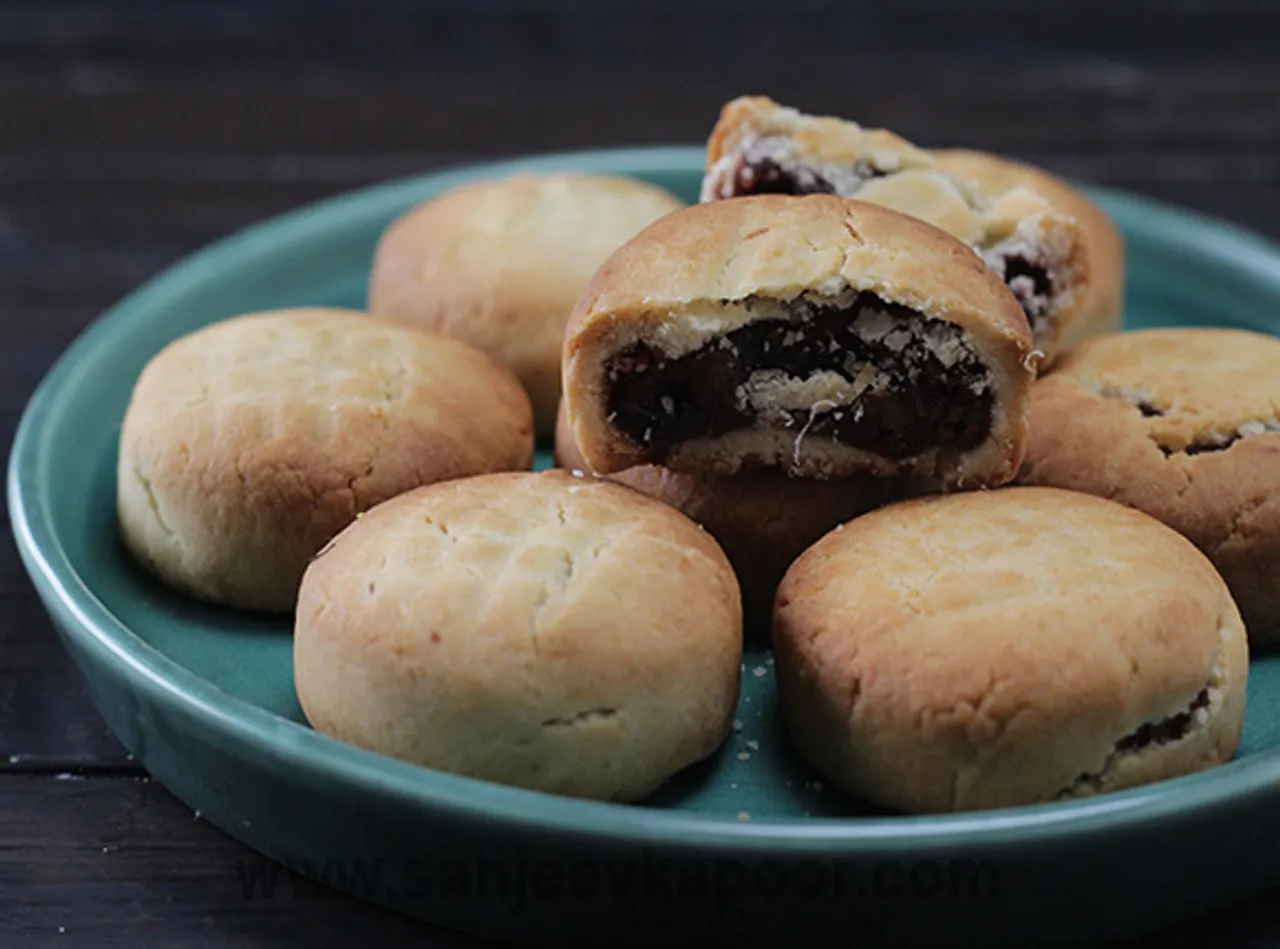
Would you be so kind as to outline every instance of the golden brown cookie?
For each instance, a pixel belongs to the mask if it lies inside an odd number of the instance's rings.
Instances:
[[[1252,332],[1222,329],[1169,329],[1132,332],[1090,339],[1065,356],[1056,370],[1035,385],[1032,396],[1032,433],[1020,481],[1050,485],[1107,497],[1147,512],[1186,536],[1208,555],[1230,586],[1255,646],[1280,641],[1280,339]]]
[[[376,249],[369,289],[369,309],[376,317],[448,334],[477,347],[513,369],[533,401],[538,437],[551,437],[560,390],[560,353],[565,325],[572,307],[594,272],[614,250],[652,221],[684,205],[664,189],[622,176],[567,174],[523,175],[459,186],[407,212],[386,230]]]
[[[862,476],[823,481],[795,479],[776,469],[745,470],[723,478],[676,472],[658,466],[643,465],[602,477],[627,486],[674,507],[706,529],[720,544],[736,573],[742,594],[746,630],[767,637],[776,587],[791,564],[804,550],[835,526],[887,503],[926,491],[927,487],[909,484],[905,479],[886,479]],[[569,432],[563,405],[556,434],[555,457],[558,467],[592,474]]]
[[[313,727],[340,740],[434,769],[569,796],[620,801],[639,801],[680,770],[712,754],[728,737],[737,698],[743,649],[739,592],[731,568],[711,537],[676,510],[619,485],[554,471],[477,477],[409,492],[370,511],[336,538],[306,572],[299,597],[293,662],[299,701]]]
[[[875,205],[825,196],[765,196],[696,205],[658,220],[609,258],[580,300],[566,330],[564,365],[566,410],[575,441],[592,470],[608,474],[646,463],[699,474],[730,475],[744,468],[772,467],[803,477],[836,478],[857,474],[923,476],[950,488],[997,484],[1014,476],[1024,447],[1026,398],[1036,367],[1026,321],[1014,296],[967,246],[927,223]]]
[[[780,705],[788,731],[806,760],[837,785],[870,801],[905,812],[963,811],[1023,805],[1112,791],[1212,767],[1230,760],[1239,744],[1244,712],[1249,655],[1244,627],[1227,588],[1209,561],[1186,539],[1143,513],[1088,495],[1045,488],[1018,487],[913,500],[883,508],[826,535],[795,563],[780,586],[775,614],[774,649]]]
[[[1089,337],[1119,330],[1123,321],[1126,265],[1126,252],[1123,237],[1108,214],[1080,191],[1059,178],[1039,168],[981,152],[956,149],[933,151],[939,169],[956,179],[966,182],[976,192],[999,194],[1018,188],[1026,188],[1043,197],[1058,211],[1073,217],[1082,232],[1087,281],[1071,312],[1062,315],[1063,332],[1057,343],[1056,352],[1063,352]]]
[[[290,612],[308,559],[361,511],[418,485],[479,473],[530,466],[533,451],[532,414],[528,400],[511,373],[478,351],[447,337],[382,324],[354,311],[306,308],[249,315],[216,323],[172,343],[151,360],[138,379],[123,423],[118,462],[118,515],[123,540],[138,560],[159,578],[193,597],[235,607]]]
[[[973,247],[1018,297],[1031,327],[1037,347],[1051,359],[1066,344],[1087,332],[1096,316],[1089,300],[1093,293],[1087,233],[1072,215],[1085,199],[1059,200],[1067,189],[1059,183],[1053,194],[1040,194],[1041,179],[991,169],[977,161],[948,158],[962,174],[953,174],[945,161],[884,129],[869,129],[836,117],[807,115],[763,97],[743,97],[726,104],[709,140],[701,200],[710,201],[764,193],[828,193],[883,205],[932,223]]]

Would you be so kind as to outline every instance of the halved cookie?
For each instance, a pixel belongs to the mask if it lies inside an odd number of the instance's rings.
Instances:
[[[1016,298],[968,247],[937,228],[880,206],[823,195],[768,196],[698,205],[664,217],[621,248],[598,272],[569,320],[563,354],[566,411],[575,442],[593,471],[608,474],[646,463],[706,474],[730,475],[745,467],[776,467],[805,478],[910,475],[931,479],[942,489],[1000,484],[1014,476],[1025,446],[1027,396],[1035,371],[1031,337]]]
[[[705,202],[766,193],[800,194],[829,193],[884,205],[934,224],[973,247],[1020,300],[1038,347],[1051,360],[1062,347],[1064,338],[1075,336],[1091,280],[1084,232],[1070,210],[1040,192],[1031,179],[997,182],[990,176],[952,172],[932,154],[885,130],[864,128],[856,123],[832,117],[807,115],[763,97],[743,97],[726,104],[709,140],[701,199]]]

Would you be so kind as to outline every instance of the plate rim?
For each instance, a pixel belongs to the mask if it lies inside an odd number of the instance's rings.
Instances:
[[[73,372],[99,344],[141,322],[215,261],[248,257],[258,248],[303,242],[317,230],[344,230],[361,219],[401,211],[419,190],[440,189],[470,180],[527,171],[561,170],[634,174],[677,172],[702,165],[702,146],[655,146],[558,152],[451,166],[342,193],[261,221],[203,247],[159,272],[93,320],[55,361],[28,400],[11,446],[6,485],[12,532],[23,564],[60,634],[95,655],[98,665],[163,708],[187,713],[249,754],[304,770],[315,783],[340,783],[367,795],[394,795],[447,817],[618,842],[802,855],[854,852],[860,847],[893,852],[915,852],[944,844],[993,844],[1003,839],[1042,844],[1149,825],[1197,821],[1205,813],[1275,796],[1280,788],[1280,745],[1197,774],[1087,799],[957,814],[856,817],[751,818],[575,799],[435,771],[342,743],[222,690],[150,645],[110,612],[74,568],[51,521],[41,463],[56,432],[46,423],[70,398]],[[1125,191],[1088,187],[1112,206],[1150,221],[1143,239],[1186,246],[1172,236],[1192,226],[1206,231],[1201,248],[1280,287],[1280,243],[1230,223]]]

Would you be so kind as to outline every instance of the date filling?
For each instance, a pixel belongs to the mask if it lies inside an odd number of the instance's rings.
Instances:
[[[1267,418],[1257,418],[1240,423],[1233,431],[1206,430],[1196,434],[1190,441],[1177,447],[1166,442],[1157,432],[1152,431],[1147,434],[1166,458],[1180,455],[1193,456],[1227,450],[1241,440],[1259,435],[1280,432],[1280,416]],[[1110,386],[1095,386],[1094,390],[1099,396],[1109,399],[1121,399],[1128,402],[1145,418],[1164,418],[1186,411],[1192,414],[1198,414],[1194,408],[1179,409],[1172,406],[1157,405],[1154,398],[1144,393]]]
[[[756,428],[794,432],[798,438],[824,438],[893,460],[907,459],[932,449],[962,452],[977,448],[987,439],[992,426],[995,397],[991,370],[978,358],[963,329],[862,292],[850,301],[794,300],[779,317],[762,318],[710,339],[695,350],[673,357],[648,342],[636,341],[612,357],[605,367],[607,411],[612,425],[645,452],[648,462],[659,465],[682,442]]]
[[[1182,739],[1190,730],[1193,725],[1196,712],[1209,706],[1211,699],[1209,689],[1205,688],[1198,693],[1186,709],[1166,718],[1153,722],[1145,723],[1132,733],[1120,739],[1115,745],[1117,752],[1129,752],[1141,750],[1154,745],[1164,744]]]
[[[814,162],[801,160],[788,156],[789,140],[782,136],[766,136],[748,142],[734,161],[731,172],[721,182],[714,197],[719,199],[766,194],[802,195],[811,194],[835,194],[849,198],[866,181],[886,174],[863,160],[849,165],[826,164],[820,167]]]
[[[1073,783],[1059,793],[1059,797],[1069,797],[1089,789],[1096,791],[1102,789],[1105,773],[1119,756],[1143,751],[1158,746],[1180,741],[1187,737],[1193,729],[1207,721],[1208,711],[1213,699],[1211,687],[1207,686],[1195,695],[1185,710],[1177,712],[1165,718],[1142,724],[1134,731],[1120,738],[1100,771],[1080,774]]]
[[[887,174],[862,161],[849,166],[823,166],[784,156],[787,142],[779,137],[764,137],[748,144],[742,151],[715,195],[720,199],[763,194],[834,194],[848,198],[856,197],[857,192],[867,181]],[[988,266],[1003,279],[1020,303],[1035,337],[1039,339],[1047,329],[1057,291],[1051,270],[1039,249],[1025,241],[1010,241],[980,251]]]
[[[1023,240],[999,244],[980,253],[988,266],[1003,279],[1021,305],[1034,337],[1038,342],[1048,329],[1057,291],[1049,266],[1045,261],[1043,252]]]

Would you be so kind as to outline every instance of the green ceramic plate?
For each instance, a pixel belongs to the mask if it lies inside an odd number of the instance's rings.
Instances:
[[[1212,772],[1087,801],[962,816],[906,818],[874,813],[821,785],[790,753],[774,714],[771,664],[764,652],[748,655],[737,732],[718,757],[680,777],[645,807],[629,807],[568,800],[435,773],[337,743],[308,729],[293,694],[289,626],[193,604],[148,581],[121,551],[114,524],[114,461],[119,427],[133,381],[148,359],[173,338],[239,312],[299,304],[361,305],[372,249],[383,226],[415,202],[466,179],[525,170],[576,169],[634,174],[695,199],[702,151],[676,148],[560,155],[467,168],[366,190],[287,215],[220,242],[168,271],[111,310],[71,347],[33,396],[16,438],[7,482],[14,529],[27,569],[111,728],[156,778],[205,818],[260,852],[342,889],[443,924],[524,944],[563,943],[567,933],[596,930],[609,945],[642,944],[679,932],[718,945],[829,939],[896,942],[929,932],[974,942],[1119,935],[1173,922],[1280,880],[1270,849],[1280,830],[1280,658],[1258,658],[1252,666],[1247,725],[1238,760]],[[1280,248],[1232,227],[1125,195],[1099,193],[1129,241],[1128,326],[1211,324],[1280,331]]]

